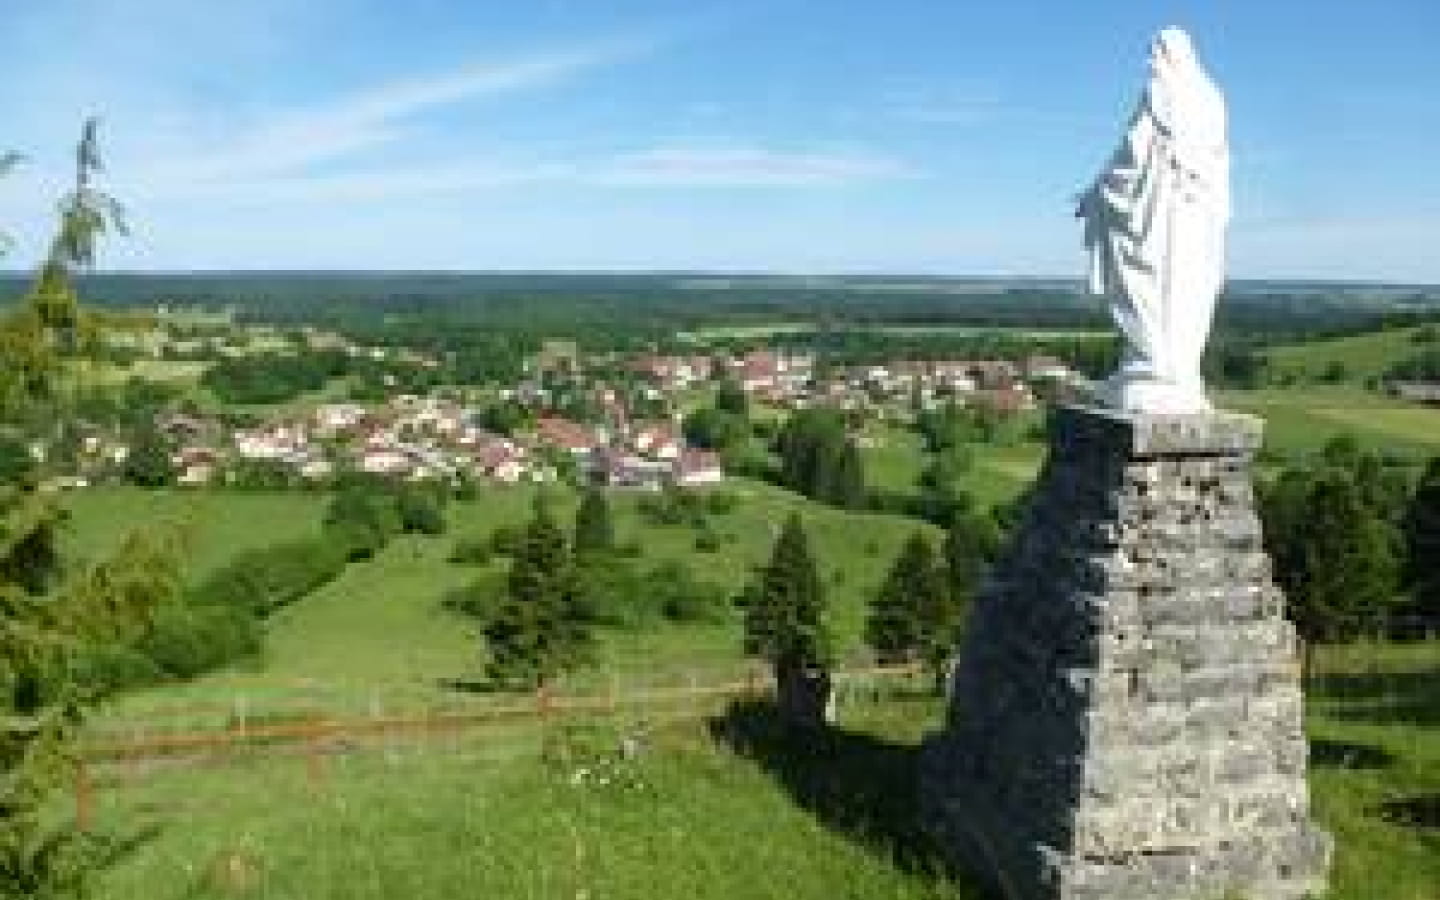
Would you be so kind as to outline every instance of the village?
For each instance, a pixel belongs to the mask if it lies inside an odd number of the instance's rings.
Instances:
[[[185,404],[156,413],[152,421],[169,457],[168,482],[195,487],[208,485],[323,486],[348,473],[412,481],[441,480],[505,484],[563,481],[639,490],[704,487],[725,480],[722,454],[685,425],[689,415],[711,403],[722,388],[741,393],[754,414],[778,420],[801,408],[841,410],[857,436],[871,423],[910,424],[917,411],[949,404],[984,409],[1001,418],[1032,410],[1046,392],[1075,382],[1077,374],[1059,359],[1038,355],[1020,359],[897,360],[858,366],[820,366],[813,354],[762,347],[733,352],[707,350],[688,353],[582,353],[572,340],[550,340],[526,360],[523,378],[511,384],[435,387],[423,393],[395,390],[377,403],[345,398],[296,405],[242,418]],[[206,357],[276,357],[322,351],[421,368],[436,368],[440,360],[406,348],[363,346],[333,332],[307,328],[288,343],[267,327],[228,325],[229,337],[176,337],[142,344],[144,356],[204,363]],[[113,479],[130,457],[135,439],[93,427],[79,440],[75,473],[55,480],[57,486],[74,488]]]

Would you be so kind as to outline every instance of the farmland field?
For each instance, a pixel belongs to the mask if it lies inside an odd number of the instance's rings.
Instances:
[[[1359,382],[1367,378],[1381,376],[1394,364],[1422,348],[1412,340],[1419,328],[1392,328],[1339,338],[1313,341],[1271,349],[1266,355],[1274,374],[1313,378],[1321,377],[1327,369],[1336,364],[1343,366],[1345,379]]]
[[[1335,386],[1224,392],[1215,399],[1222,407],[1255,414],[1266,420],[1266,445],[1274,450],[1289,453],[1314,450],[1340,434],[1352,434],[1361,444],[1382,451],[1394,451],[1419,456],[1440,453],[1440,409],[1407,403],[1355,387]]]

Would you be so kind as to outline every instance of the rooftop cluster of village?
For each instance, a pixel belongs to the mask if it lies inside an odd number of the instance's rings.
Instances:
[[[637,489],[688,488],[719,483],[725,476],[721,453],[686,429],[687,416],[713,402],[719,388],[742,392],[749,406],[777,419],[798,408],[826,407],[844,411],[858,431],[871,421],[895,421],[944,403],[984,407],[1007,416],[1036,406],[1035,384],[1070,380],[1075,374],[1057,358],[904,360],[857,366],[820,365],[812,354],[764,348],[724,351],[701,347],[686,353],[582,353],[573,341],[546,341],[513,383],[478,386],[438,385],[422,393],[400,388],[368,403],[348,398],[289,404],[240,417],[190,404],[156,413],[152,425],[164,442],[173,481],[186,485],[227,484],[262,476],[265,484],[323,484],[348,471],[407,480],[448,479],[506,483],[563,480]],[[328,331],[304,328],[287,341],[262,328],[249,335],[232,325],[228,337],[188,337],[143,346],[142,355],[192,361],[257,354],[280,356],[322,351],[431,369],[440,363],[431,355],[402,348],[365,346]],[[134,438],[97,431],[83,436],[70,486],[84,486],[122,468],[133,451]]]

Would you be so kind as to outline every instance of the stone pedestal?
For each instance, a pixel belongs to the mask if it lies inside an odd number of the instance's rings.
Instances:
[[[1261,900],[1292,900],[1323,888],[1330,840],[1310,822],[1296,641],[1262,546],[1249,469],[1262,432],[1260,420],[1235,414],[1136,415],[1081,408],[1060,408],[1052,414],[1050,454],[1014,540],[976,602],[952,685],[947,723],[924,748],[922,802],[928,826],[949,854],[1008,900],[1208,900],[1229,896]]]

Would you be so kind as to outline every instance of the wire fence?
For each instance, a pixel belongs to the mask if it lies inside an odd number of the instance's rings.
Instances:
[[[92,822],[96,792],[114,784],[134,784],[159,772],[201,766],[222,766],[263,757],[303,757],[308,777],[314,782],[322,781],[330,756],[379,750],[392,751],[399,745],[425,745],[466,735],[483,736],[485,729],[621,714],[647,720],[700,716],[714,710],[716,702],[769,695],[774,688],[763,671],[749,668],[738,677],[709,682],[692,673],[680,685],[626,690],[613,678],[602,693],[564,694],[543,687],[532,694],[500,694],[469,702],[387,711],[376,701],[365,715],[331,715],[325,709],[303,703],[272,705],[253,711],[248,696],[238,696],[233,703],[188,703],[158,710],[147,718],[102,722],[83,737],[74,784],[75,815],[82,828]],[[877,700],[897,691],[929,686],[929,679],[917,665],[849,669],[835,672],[832,681],[836,707]],[[219,722],[219,727],[192,727],[196,721]]]

